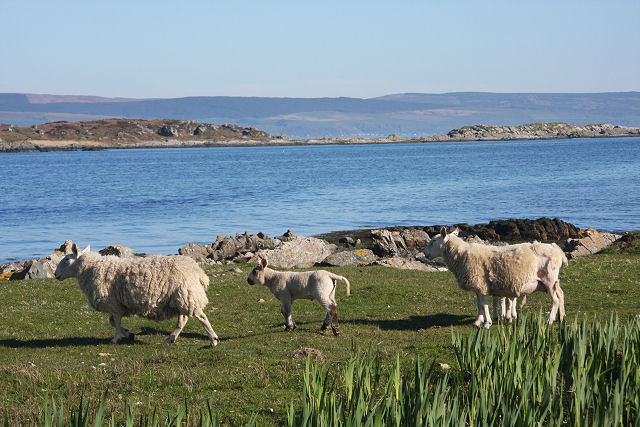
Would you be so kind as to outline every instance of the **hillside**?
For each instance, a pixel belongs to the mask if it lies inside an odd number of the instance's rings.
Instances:
[[[565,122],[573,124],[602,123],[625,126],[640,126],[640,92],[622,92],[577,94],[549,93],[489,93],[462,92],[438,94],[405,93],[367,99],[359,98],[279,98],[207,96],[166,99],[138,99],[8,93],[0,94],[0,122],[24,126],[59,120],[75,121],[114,118],[131,118],[151,120],[166,119],[192,120],[211,123],[231,123],[244,127],[255,127],[275,135],[283,133],[297,139],[325,137],[382,137],[391,133],[407,137],[438,134],[473,123],[490,123],[502,126],[510,126],[538,122]]]

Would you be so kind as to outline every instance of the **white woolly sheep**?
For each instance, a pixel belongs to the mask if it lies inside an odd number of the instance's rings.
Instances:
[[[458,230],[448,234],[443,227],[440,234],[431,239],[424,252],[430,258],[443,257],[448,268],[454,275],[459,288],[475,292],[477,296],[478,316],[474,325],[489,328],[492,324],[488,306],[488,295],[513,298],[527,295],[537,290],[549,293],[553,302],[548,320],[549,324],[553,323],[559,308],[561,321],[565,317],[564,294],[559,285],[558,278],[560,267],[567,264],[566,256],[557,245],[546,245],[538,242],[503,246],[493,246],[475,243],[467,243],[457,236]]]
[[[281,311],[285,319],[285,330],[290,331],[295,329],[296,325],[292,317],[292,304],[295,299],[316,299],[325,309],[327,314],[321,328],[323,332],[330,324],[335,335],[340,335],[337,313],[337,304],[335,299],[336,281],[341,280],[345,282],[347,295],[350,295],[350,283],[346,278],[324,270],[317,270],[304,272],[276,271],[267,267],[267,259],[262,259],[256,267],[252,270],[247,279],[250,285],[259,284],[267,286],[274,295],[281,303]]]
[[[110,341],[115,344],[122,338],[133,339],[133,333],[121,326],[121,317],[136,315],[154,320],[162,320],[178,316],[177,325],[165,342],[173,343],[184,327],[189,317],[196,317],[202,324],[213,346],[217,345],[219,340],[203,310],[209,302],[205,292],[209,284],[209,278],[193,259],[183,256],[155,256],[144,258],[122,258],[115,256],[102,256],[98,253],[90,252],[89,245],[82,251],[74,244],[72,250],[59,264],[54,275],[59,281],[71,277],[77,277],[79,286],[91,306],[98,311],[110,314],[110,324],[115,327],[115,337]]]

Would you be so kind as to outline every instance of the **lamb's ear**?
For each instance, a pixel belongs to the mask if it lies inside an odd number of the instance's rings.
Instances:
[[[81,254],[85,254],[90,252],[90,245],[86,245],[88,246],[83,250],[82,250]]]
[[[455,236],[458,236],[459,230],[457,227],[451,234]]]
[[[441,227],[440,234],[443,238],[444,237],[448,234],[447,233],[446,227],[442,226],[444,227]]]
[[[260,260],[260,263],[261,269],[265,269],[266,268],[268,263],[267,262],[266,258],[264,258]]]

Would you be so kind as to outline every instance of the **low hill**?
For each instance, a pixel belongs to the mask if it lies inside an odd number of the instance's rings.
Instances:
[[[407,137],[438,134],[473,123],[489,123],[501,126],[508,126],[536,122],[565,122],[577,125],[592,123],[607,123],[624,126],[640,126],[640,92],[621,92],[576,94],[556,93],[495,93],[462,92],[438,94],[404,93],[368,99],[343,97],[333,98],[287,98],[207,96],[166,99],[137,99],[9,93],[0,94],[0,122],[24,126],[51,121],[63,120],[72,121],[116,118],[197,120],[201,122],[230,123],[245,127],[255,127],[272,134],[286,134],[296,139],[326,137],[382,137],[391,133]]]

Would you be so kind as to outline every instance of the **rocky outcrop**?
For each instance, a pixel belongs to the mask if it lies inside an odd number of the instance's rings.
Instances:
[[[100,255],[105,256],[110,255],[114,255],[123,258],[131,257],[135,256],[134,250],[128,247],[120,245],[111,245],[99,251]]]
[[[275,249],[268,249],[260,250],[251,261],[256,261],[260,258],[266,258],[269,262],[272,265],[284,268],[307,268],[323,262],[329,256],[336,250],[335,246],[329,244],[323,240],[311,237],[298,237],[283,243]]]
[[[376,261],[376,257],[372,250],[368,249],[355,249],[351,250],[340,251],[327,256],[323,261],[323,263],[331,266],[344,266],[355,265],[357,266],[370,264]]]
[[[569,259],[581,256],[594,254],[609,246],[622,237],[622,235],[596,231],[592,229],[587,229],[580,233],[581,237],[577,239],[568,239],[562,246]]]
[[[435,135],[424,140],[434,139],[440,141],[473,141],[522,140],[547,139],[585,138],[604,137],[640,136],[640,128],[620,126],[616,126],[609,124],[594,124],[579,126],[559,122],[551,123],[533,123],[516,126],[510,126],[474,125],[452,130],[445,135]]]

